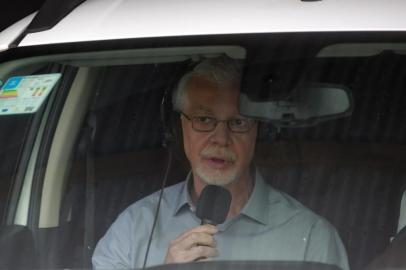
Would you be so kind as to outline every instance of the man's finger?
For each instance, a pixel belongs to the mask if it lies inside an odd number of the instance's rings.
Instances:
[[[205,225],[198,226],[191,229],[183,233],[176,238],[173,242],[175,243],[180,242],[187,238],[190,235],[194,233],[204,233],[212,235],[216,234],[218,231],[217,227],[214,226],[209,224],[205,224]]]
[[[180,247],[180,248],[185,250],[190,249],[195,246],[202,246],[215,247],[216,245],[216,241],[215,241],[213,236],[209,234],[200,232],[195,232],[190,234],[181,241],[177,243]]]
[[[215,249],[216,245],[213,235],[218,232],[217,228],[215,226],[207,224],[193,228],[185,232],[170,242],[165,260],[166,263],[171,263],[190,262],[196,260],[204,259],[209,257],[213,257],[218,255],[217,249]]]
[[[219,251],[215,248],[204,246],[195,246],[191,248],[188,253],[188,261],[194,261],[201,260],[209,258],[217,257],[219,255]]]
[[[195,261],[206,260],[210,258],[216,257],[219,255],[219,251],[215,248],[206,246],[195,246],[190,249],[186,250],[177,250],[176,248],[170,251],[167,255],[165,259],[165,263],[182,263]]]

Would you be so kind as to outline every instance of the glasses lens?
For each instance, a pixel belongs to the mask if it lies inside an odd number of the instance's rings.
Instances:
[[[211,131],[215,128],[217,121],[216,119],[212,117],[202,116],[192,117],[192,126],[195,130],[200,131]]]
[[[253,121],[249,119],[244,119],[241,118],[237,119],[232,119],[228,121],[228,125],[231,131],[236,132],[245,132],[249,131],[253,123]]]

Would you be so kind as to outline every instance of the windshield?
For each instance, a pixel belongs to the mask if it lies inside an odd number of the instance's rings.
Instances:
[[[406,43],[396,36],[391,39],[352,35],[246,35],[204,42],[200,39],[170,46],[121,47],[102,51],[73,52],[62,54],[41,54],[8,61],[0,67],[0,91],[1,197],[0,266],[7,268],[70,268],[129,269],[187,263],[184,267],[237,268],[280,269],[375,269],[381,267],[405,267],[399,246],[404,245],[405,201],[406,172],[404,168],[406,131]]]

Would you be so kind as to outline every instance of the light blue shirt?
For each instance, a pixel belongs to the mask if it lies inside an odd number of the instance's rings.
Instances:
[[[319,262],[336,265],[345,270],[349,269],[346,252],[338,234],[333,226],[324,219],[312,212],[290,196],[274,189],[265,182],[259,172],[256,172],[254,188],[249,200],[239,215],[218,226],[219,231],[215,236],[219,253],[215,260],[272,260],[305,261]],[[147,197],[136,202],[123,211],[104,236],[97,244],[92,260],[95,269],[119,269],[142,268],[159,196],[159,191]],[[164,190],[157,223],[151,244],[147,262],[147,266],[163,264],[169,243],[185,231],[199,225],[201,221],[196,217],[187,186],[191,180],[190,173],[187,180]]]

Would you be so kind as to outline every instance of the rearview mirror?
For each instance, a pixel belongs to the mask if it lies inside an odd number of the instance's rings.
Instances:
[[[340,85],[316,83],[300,85],[293,90],[288,96],[279,99],[265,100],[251,100],[247,94],[241,92],[240,101],[240,113],[245,116],[267,121],[278,127],[303,127],[316,125],[321,122],[340,118],[348,116],[352,113],[353,105],[351,93],[346,87]]]

